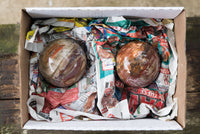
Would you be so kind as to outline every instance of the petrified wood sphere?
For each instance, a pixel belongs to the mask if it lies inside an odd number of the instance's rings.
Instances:
[[[50,83],[55,86],[60,87],[66,87],[71,85],[77,82],[83,75],[86,69],[87,59],[86,61],[86,56],[83,50],[74,40],[70,39],[59,39],[51,42],[46,46],[40,55],[39,62],[39,70],[44,78]]]
[[[117,67],[116,65],[118,75],[123,82],[129,86],[134,87],[145,87],[154,81],[157,77],[159,73],[160,67],[160,59],[157,53],[153,48],[153,47],[146,43],[141,41],[134,41],[128,43],[120,49],[117,55],[116,61],[117,63]]]

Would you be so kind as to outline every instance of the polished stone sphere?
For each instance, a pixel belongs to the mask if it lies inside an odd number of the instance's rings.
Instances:
[[[127,85],[133,87],[145,87],[152,83],[157,77],[159,73],[160,67],[160,59],[157,52],[154,50],[152,46],[144,42],[140,41],[133,41],[128,43],[120,49],[117,55],[116,59],[117,65],[116,64],[117,73],[121,80]]]
[[[80,79],[83,75],[85,73],[86,67],[87,62],[85,53],[81,47],[75,40],[71,39],[58,39],[49,43],[40,54],[39,63],[39,70],[42,75],[45,79],[48,82],[55,86],[60,87],[65,87],[70,86],[80,80]]]

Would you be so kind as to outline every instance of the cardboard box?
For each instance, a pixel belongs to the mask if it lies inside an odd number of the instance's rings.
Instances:
[[[186,107],[185,103],[186,93],[186,62],[185,43],[186,27],[186,23],[185,12],[183,7],[80,7],[76,8],[30,8],[22,9],[21,13],[20,38],[19,45],[20,81],[21,89],[20,87],[21,119],[21,125],[23,129],[35,129],[58,130],[121,130],[125,131],[136,130],[182,130],[185,126],[185,115]],[[176,90],[174,97],[178,97],[178,115],[176,120],[164,122],[164,121],[153,119],[122,120],[116,121],[73,121],[57,123],[50,123],[42,121],[37,121],[29,120],[29,115],[26,104],[27,100],[29,96],[29,58],[30,56],[29,51],[25,50],[24,47],[26,34],[31,26],[33,19],[39,18],[62,17],[97,17],[95,18],[104,17],[109,17],[111,16],[123,16],[127,17],[156,18],[169,18],[174,20],[175,28],[174,26],[175,35],[176,47],[178,55],[178,72]]]

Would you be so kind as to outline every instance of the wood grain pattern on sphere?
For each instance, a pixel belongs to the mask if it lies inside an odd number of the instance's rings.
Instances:
[[[153,48],[153,47],[146,43],[141,41],[135,41],[127,44],[120,49],[117,55],[116,61],[117,63],[117,72],[120,78],[123,82],[129,86],[136,87],[144,87],[148,85],[154,81],[157,77],[159,73],[160,65],[160,59],[157,53]]]
[[[58,39],[48,44],[46,48],[43,51],[40,56],[39,63],[39,69],[43,77],[50,83],[58,87],[64,87],[69,86],[73,84],[79,80],[83,75],[86,69],[86,65],[87,63],[85,54],[83,50],[74,40],[70,39]]]

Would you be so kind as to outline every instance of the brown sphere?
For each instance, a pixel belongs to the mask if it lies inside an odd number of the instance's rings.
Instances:
[[[153,47],[146,43],[141,41],[134,41],[128,43],[120,49],[117,55],[116,61],[117,63],[117,67],[116,65],[118,75],[123,82],[129,86],[136,87],[145,87],[153,82],[157,77],[159,73],[160,67],[160,59],[157,53],[153,48]]]
[[[40,55],[39,62],[39,69],[42,75],[45,79],[47,81],[53,85],[59,87],[66,87],[71,85],[77,82],[83,75],[86,69],[86,64],[87,64],[86,60],[86,56],[82,48],[72,39],[58,39],[49,43],[44,49]]]

